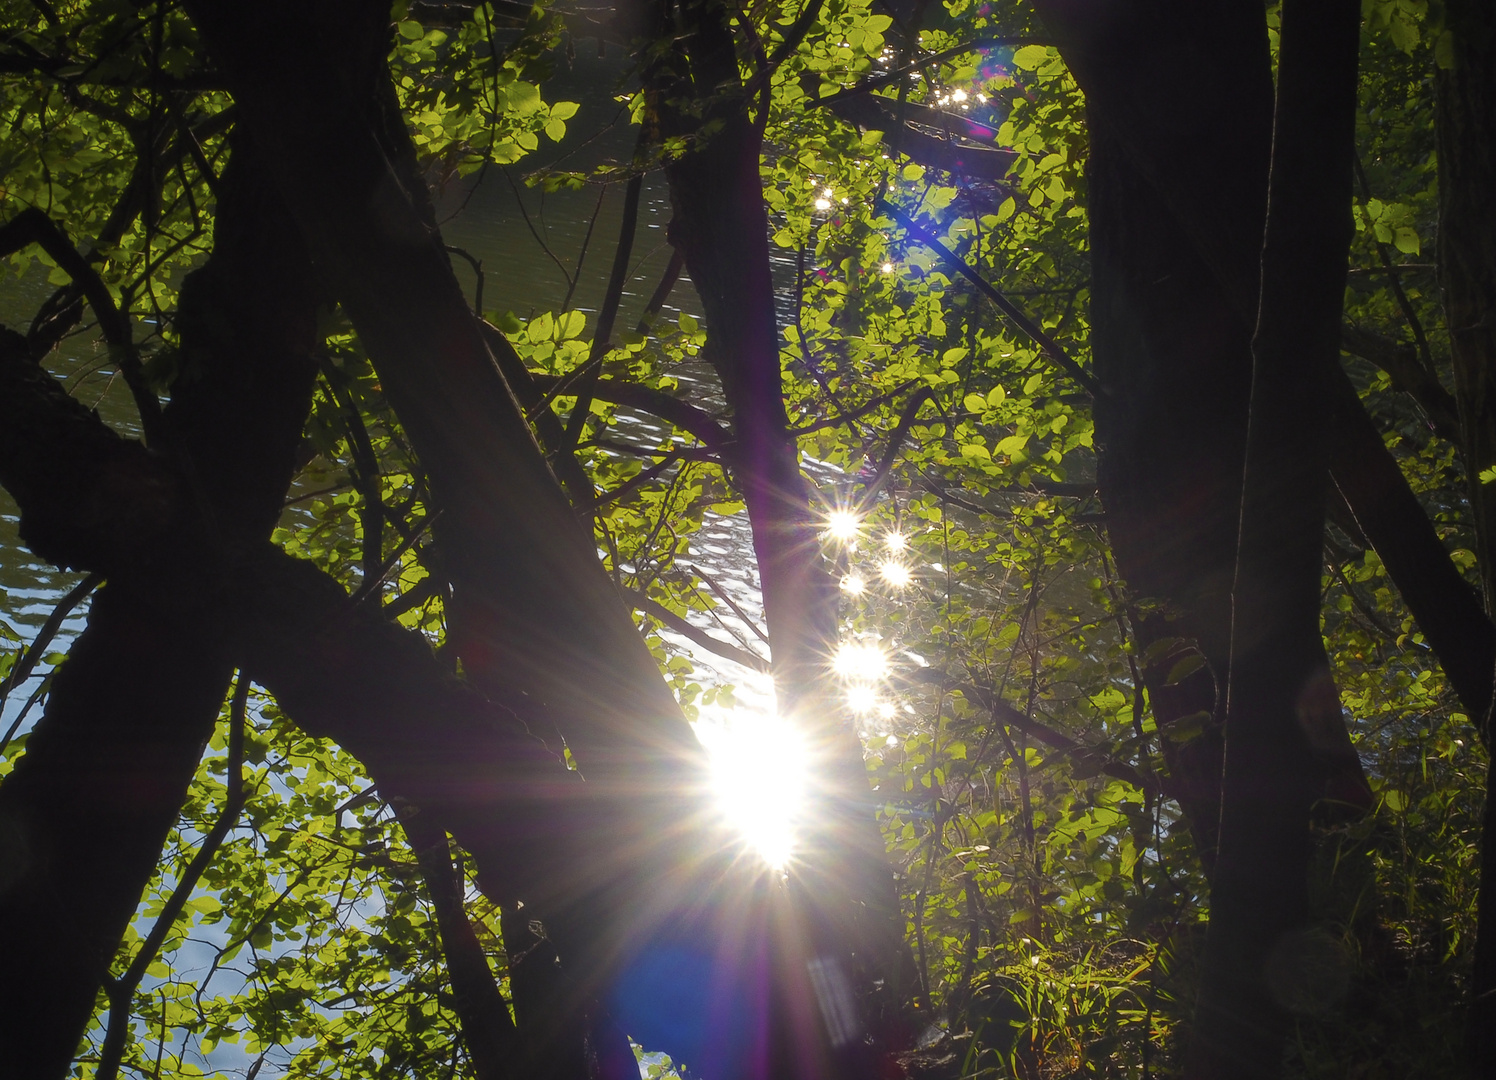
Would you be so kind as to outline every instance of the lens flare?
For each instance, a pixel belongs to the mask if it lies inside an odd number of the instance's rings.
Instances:
[[[860,575],[854,572],[846,575],[841,581],[841,590],[853,596],[861,595],[866,589],[866,582]]]
[[[913,577],[911,569],[905,564],[894,559],[888,559],[879,566],[879,575],[886,584],[896,589],[902,589],[907,587],[911,584]]]
[[[848,707],[855,713],[861,715],[872,713],[879,705],[877,689],[869,684],[853,684],[846,689],[846,699]]]
[[[896,531],[888,532],[884,537],[884,545],[891,552],[897,553],[905,550],[908,546],[908,538],[903,534]]]
[[[714,798],[725,821],[740,834],[745,846],[772,868],[783,869],[794,854],[797,831],[804,807],[809,774],[809,751],[803,735],[786,720],[775,715],[734,715],[695,724],[697,737],[707,749]]]
[[[855,539],[860,535],[861,525],[861,517],[851,510],[839,509],[828,513],[825,525],[825,532],[834,539],[843,542],[848,542]]]
[[[870,683],[886,678],[889,673],[889,660],[886,652],[878,644],[863,642],[843,642],[838,648],[832,659],[832,669],[839,677],[853,682]]]

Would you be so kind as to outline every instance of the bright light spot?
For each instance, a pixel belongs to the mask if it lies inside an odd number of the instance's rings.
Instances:
[[[830,208],[831,204],[830,200],[826,198],[817,198],[814,203],[815,208],[819,210],[826,210]]]
[[[879,706],[878,711],[880,716],[884,719],[891,719],[896,716],[897,712],[896,706],[893,702],[884,700]]]
[[[856,539],[860,533],[861,525],[861,519],[856,513],[850,510],[833,510],[827,515],[825,532],[833,538],[840,541],[846,542]]]
[[[888,657],[884,650],[875,643],[853,642],[842,642],[832,660],[833,671],[839,676],[850,681],[869,683],[885,678],[889,672]]]
[[[829,200],[834,196],[834,191],[828,187],[822,190],[822,196]]]
[[[897,589],[901,589],[910,585],[912,581],[912,572],[908,566],[894,559],[888,559],[879,566],[879,575],[890,586]]]
[[[965,91],[960,89],[958,89],[953,92],[952,97],[956,102],[962,102],[967,99],[967,95]]]
[[[782,869],[794,854],[796,830],[803,810],[809,773],[809,751],[801,733],[779,716],[738,714],[715,721],[702,721],[696,725],[696,734],[708,751],[715,800],[725,820],[742,835],[745,844],[774,869]]]
[[[879,705],[876,687],[866,684],[854,684],[846,689],[846,699],[849,707],[855,714],[864,714],[871,713]]]
[[[908,544],[907,537],[901,533],[897,532],[890,532],[884,536],[884,544],[890,552],[900,552],[907,548]]]
[[[889,274],[893,273],[895,268],[893,262],[885,262],[882,266],[882,273]]]
[[[854,596],[859,595],[866,589],[866,581],[858,573],[850,573],[841,580],[841,590]]]

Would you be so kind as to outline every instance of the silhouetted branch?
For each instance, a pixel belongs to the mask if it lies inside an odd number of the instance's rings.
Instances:
[[[128,314],[120,310],[102,279],[88,261],[73,246],[56,223],[37,208],[26,208],[0,228],[0,259],[35,243],[69,276],[87,298],[100,328],[135,400],[147,438],[155,440],[160,436],[161,407],[155,393],[146,385],[141,363],[134,347]]]
[[[657,619],[669,628],[714,654],[733,661],[758,672],[766,673],[770,671],[769,662],[753,653],[715,638],[651,598],[638,593],[628,593],[628,600],[637,609]]]
[[[1021,332],[1031,339],[1045,357],[1068,374],[1094,397],[1101,395],[1100,388],[1091,375],[1066,353],[1064,349],[1036,323],[939,240],[914,222],[907,214],[886,200],[880,200],[878,209],[887,212],[897,220],[911,236],[938,254],[946,265],[967,279],[995,304]]]

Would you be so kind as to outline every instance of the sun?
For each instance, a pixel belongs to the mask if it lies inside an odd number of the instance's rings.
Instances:
[[[856,682],[875,682],[886,678],[889,672],[889,659],[887,653],[877,643],[849,641],[840,644],[831,659],[832,670],[843,679]]]
[[[832,539],[845,543],[856,540],[860,534],[862,523],[861,518],[854,511],[846,509],[837,509],[828,512],[824,526],[825,531]]]
[[[740,835],[746,848],[773,869],[783,870],[793,857],[809,781],[809,755],[805,738],[791,723],[775,714],[732,714],[700,721],[695,726],[697,736],[708,751],[713,798],[724,820]]]
[[[899,560],[890,558],[879,565],[879,576],[886,584],[895,589],[902,589],[908,587],[913,579],[912,571],[908,566]]]

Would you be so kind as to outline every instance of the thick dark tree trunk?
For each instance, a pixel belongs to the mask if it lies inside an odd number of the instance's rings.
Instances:
[[[1099,489],[1108,514],[1108,533],[1119,570],[1142,608],[1138,628],[1150,698],[1163,742],[1171,793],[1185,812],[1202,858],[1213,865],[1219,814],[1224,683],[1229,653],[1230,602],[1250,366],[1250,342],[1167,208],[1095,115],[1091,124],[1090,213],[1093,272],[1091,336],[1096,375],[1104,393],[1096,401]]]
[[[14,772],[0,786],[0,918],[9,929],[0,958],[0,1039],[6,1047],[6,1073],[20,1080],[58,1080],[66,1074],[126,926],[157,863],[218,712],[231,670],[222,651],[204,638],[200,627],[159,618],[142,610],[128,586],[109,585],[95,598],[87,626],[55,681],[46,711]]]
[[[1496,464],[1496,290],[1496,219],[1490,211],[1491,192],[1496,189],[1496,12],[1479,0],[1451,0],[1446,9],[1453,67],[1437,72],[1436,122],[1438,143],[1440,214],[1437,256],[1453,363],[1455,390],[1477,537],[1477,554],[1489,611],[1496,600],[1496,486],[1480,483],[1479,472]]]
[[[1251,322],[1245,311],[1255,305],[1272,117],[1272,86],[1265,22],[1252,2],[1168,3],[1143,10],[1072,0],[1044,0],[1038,6],[1086,93],[1091,142],[1089,211],[1093,265],[1092,348],[1102,393],[1096,401],[1099,485],[1117,565],[1143,612],[1138,628],[1144,652],[1144,672],[1169,771],[1169,791],[1184,809],[1207,870],[1213,867],[1217,837],[1231,609],[1251,361]],[[1225,183],[1205,223],[1191,217],[1200,194],[1195,184],[1215,185]],[[1251,295],[1232,296],[1232,283]]]
[[[137,564],[120,568],[94,602],[87,627],[58,674],[45,712],[16,768],[0,788],[0,923],[16,929],[0,952],[0,1043],[6,1047],[7,1076],[52,1080],[65,1074],[122,935],[156,866],[219,710],[234,662],[208,605],[164,613],[151,601],[158,552],[144,551]],[[278,518],[310,398],[316,303],[298,234],[256,171],[253,152],[239,140],[221,185],[214,257],[184,283],[180,319],[183,371],[164,417],[169,459],[187,475],[199,509],[197,534],[228,545],[264,539]],[[46,551],[47,516],[23,518],[23,537]],[[157,510],[149,485],[119,522]]]
[[[1319,794],[1314,759],[1343,753],[1344,723],[1319,630],[1328,445],[1349,244],[1353,231],[1350,215],[1360,18],[1355,0],[1288,0],[1283,9],[1259,317],[1253,343],[1253,371],[1232,627],[1220,844],[1212,888],[1211,919],[1195,1021],[1190,1075],[1205,1078],[1274,1076],[1280,1071],[1287,1011],[1306,994],[1304,960],[1310,808]]]
[[[1450,0],[1445,9],[1453,66],[1438,73],[1436,106],[1440,204],[1438,262],[1451,348],[1467,478],[1476,530],[1476,550],[1489,611],[1496,607],[1496,485],[1481,483],[1480,472],[1496,464],[1496,216],[1491,213],[1492,192],[1496,190],[1496,11],[1479,0]],[[1472,1061],[1477,1077],[1496,1076],[1496,863],[1490,839],[1496,826],[1496,773],[1488,772],[1483,833],[1479,912],[1468,1028]],[[1474,716],[1491,746],[1491,696]],[[1487,688],[1496,673],[1487,661],[1484,673]]]
[[[1084,0],[1046,0],[1039,5],[1086,93],[1093,146],[1090,210],[1095,271],[1093,345],[1108,395],[1096,404],[1102,489],[1109,511],[1109,532],[1130,591],[1163,606],[1163,617],[1147,617],[1141,628],[1145,646],[1169,638],[1177,648],[1199,647],[1211,666],[1169,686],[1179,653],[1159,644],[1146,674],[1159,725],[1224,704],[1215,691],[1225,678],[1220,642],[1224,629],[1220,568],[1231,559],[1222,519],[1234,512],[1235,484],[1210,461],[1227,460],[1244,420],[1212,427],[1245,380],[1245,358],[1256,301],[1255,248],[1265,203],[1271,93],[1264,26],[1253,4],[1177,4],[1121,17]],[[1330,471],[1473,717],[1489,710],[1496,632],[1458,572],[1376,429],[1344,379],[1338,379]],[[1218,812],[1219,731],[1210,731],[1170,749],[1171,782],[1208,857]],[[1358,801],[1366,797],[1359,769],[1342,741],[1332,757],[1326,795]],[[1155,86],[1137,73],[1184,65],[1189,94]]]
[[[177,628],[186,625],[249,671],[312,736],[333,738],[361,760],[384,794],[420,811],[431,831],[447,828],[479,859],[479,880],[486,893],[505,902],[534,893],[531,882],[557,880],[556,868],[574,862],[578,778],[513,715],[458,684],[434,658],[424,638],[383,621],[373,606],[354,606],[338,582],[263,542],[231,544],[212,527],[191,483],[168,461],[113,433],[23,355],[0,355],[0,481],[15,495],[22,511],[22,530],[38,553],[62,565],[79,566],[112,578],[148,577],[149,586],[130,593],[137,618]],[[143,884],[160,849],[136,846],[131,871]],[[163,753],[160,732],[114,763]],[[198,738],[171,740],[180,757],[189,742],[194,750],[179,782],[184,788],[201,745]],[[14,777],[28,775],[18,768],[0,792],[8,799]],[[136,883],[128,898],[132,908],[142,885]],[[57,779],[55,791],[69,791],[69,783]]]

